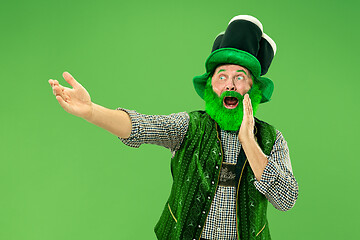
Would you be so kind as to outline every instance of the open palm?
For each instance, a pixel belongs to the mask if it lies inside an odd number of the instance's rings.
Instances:
[[[74,79],[70,73],[64,71],[63,75],[64,79],[73,87],[73,89],[65,87],[60,85],[58,81],[51,79],[48,81],[51,86],[53,90],[53,93],[56,97],[59,103],[65,111],[76,116],[84,118],[90,118],[92,111],[92,104],[91,99],[89,94],[83,86]]]

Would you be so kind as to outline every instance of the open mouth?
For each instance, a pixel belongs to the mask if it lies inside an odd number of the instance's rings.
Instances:
[[[223,105],[228,109],[233,109],[237,107],[239,103],[239,100],[235,97],[224,97],[223,101]]]

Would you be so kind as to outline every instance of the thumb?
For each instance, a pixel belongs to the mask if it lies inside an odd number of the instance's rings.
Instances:
[[[79,87],[80,85],[73,77],[69,72],[64,72],[63,75],[64,79],[75,89]]]

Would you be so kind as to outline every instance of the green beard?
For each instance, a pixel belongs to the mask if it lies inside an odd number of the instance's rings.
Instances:
[[[205,111],[218,123],[221,129],[229,131],[238,131],[241,125],[243,117],[243,101],[244,97],[237,92],[233,91],[226,91],[222,93],[220,97],[214,92],[211,83],[211,78],[209,78],[206,85],[204,93],[204,99],[206,103]],[[253,115],[255,115],[257,108],[260,103],[261,99],[261,92],[259,88],[258,84],[254,83],[253,86],[248,93],[251,100],[253,111]],[[236,97],[239,101],[237,107],[233,109],[227,109],[223,104],[224,97]]]

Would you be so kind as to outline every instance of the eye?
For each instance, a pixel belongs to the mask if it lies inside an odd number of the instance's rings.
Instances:
[[[245,79],[241,76],[238,76],[237,79],[238,80],[240,80]]]
[[[224,80],[225,78],[225,76],[220,76],[219,78],[220,80]]]

